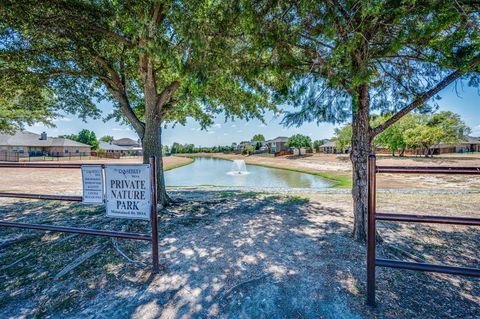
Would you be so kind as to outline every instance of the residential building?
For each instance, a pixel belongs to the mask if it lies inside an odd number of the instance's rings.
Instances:
[[[128,154],[133,155],[141,155],[142,153],[142,147],[140,139],[136,141],[130,138],[120,138],[122,139],[115,140],[111,143],[120,147],[129,151]]]
[[[91,152],[91,146],[86,144],[81,143],[65,138],[53,137],[48,137],[46,133],[37,134],[26,131],[18,131],[13,134],[0,134],[0,152],[7,153],[18,153],[20,157],[35,156],[54,156],[58,157],[69,156],[89,156]]]
[[[269,148],[271,153],[274,153],[283,151],[287,151],[288,149],[286,146],[287,140],[288,142],[288,137],[283,137],[281,136],[265,142],[268,147]]]
[[[325,140],[324,144],[323,144],[319,146],[318,150],[320,153],[335,154],[337,153],[336,145],[335,141],[331,140]]]
[[[107,154],[114,154],[125,155],[130,154],[131,150],[130,148],[125,147],[113,144],[108,142],[100,141],[99,144],[99,151],[102,151]]]

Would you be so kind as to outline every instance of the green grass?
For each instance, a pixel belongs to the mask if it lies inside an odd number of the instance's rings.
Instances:
[[[352,188],[352,183],[351,178],[347,176],[334,174],[330,173],[307,170],[292,168],[279,167],[274,165],[255,163],[256,164],[246,163],[249,165],[253,165],[265,167],[285,170],[294,172],[303,173],[314,175],[318,176],[333,182],[332,188]]]

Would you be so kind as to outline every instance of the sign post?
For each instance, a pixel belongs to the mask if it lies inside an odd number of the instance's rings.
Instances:
[[[86,204],[99,204],[103,203],[104,197],[103,170],[101,165],[82,165],[81,168],[83,189],[82,202]]]

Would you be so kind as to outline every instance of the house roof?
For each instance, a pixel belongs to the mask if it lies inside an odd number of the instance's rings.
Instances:
[[[284,137],[281,136],[277,137],[271,140],[269,140],[266,142],[273,143],[286,142],[288,141],[288,137]]]
[[[331,140],[329,140],[327,141],[319,147],[336,147],[336,145],[335,141]]]
[[[85,144],[64,138],[53,137],[48,137],[44,140],[40,139],[41,135],[26,131],[17,131],[14,135],[6,134],[0,134],[0,146],[14,146],[37,147],[53,147],[57,146],[64,147],[86,147],[91,148],[90,145]]]
[[[110,143],[102,141],[100,141],[99,144],[99,149],[107,151],[129,151],[130,149],[131,148],[124,147]]]
[[[138,142],[130,138],[120,138],[122,139],[115,140],[114,139],[113,144],[121,146],[132,146],[139,147],[140,145]]]
[[[459,143],[466,144],[479,144],[480,142],[480,137],[477,137],[467,136]]]

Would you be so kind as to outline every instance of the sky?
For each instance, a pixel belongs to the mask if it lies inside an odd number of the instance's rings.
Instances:
[[[163,131],[162,141],[164,145],[170,145],[174,142],[183,143],[192,143],[198,146],[230,145],[234,142],[238,143],[242,141],[249,140],[256,134],[263,134],[267,140],[280,136],[290,136],[298,133],[308,135],[314,140],[331,138],[337,126],[327,123],[307,123],[299,127],[288,128],[281,125],[281,117],[276,117],[271,113],[266,113],[265,118],[265,124],[258,120],[247,121],[239,120],[225,122],[225,118],[220,116],[215,119],[215,124],[207,130],[201,130],[199,125],[193,120],[189,120],[185,126],[177,125],[173,128],[170,126]],[[129,126],[121,125],[113,120],[106,122],[100,119],[83,121],[67,113],[64,118],[59,118],[54,121],[56,127],[50,128],[40,124],[36,124],[25,129],[35,133],[47,132],[48,136],[54,136],[77,133],[82,129],[86,128],[92,130],[96,133],[97,138],[107,135],[112,135],[115,139],[127,137],[137,140],[138,136]],[[442,99],[438,101],[439,111],[448,110],[460,114],[465,123],[472,129],[471,136],[480,136],[480,97],[477,90],[459,82],[455,91],[455,86],[451,85],[442,91],[440,95]],[[113,109],[111,104],[105,102],[98,105],[105,117]]]

